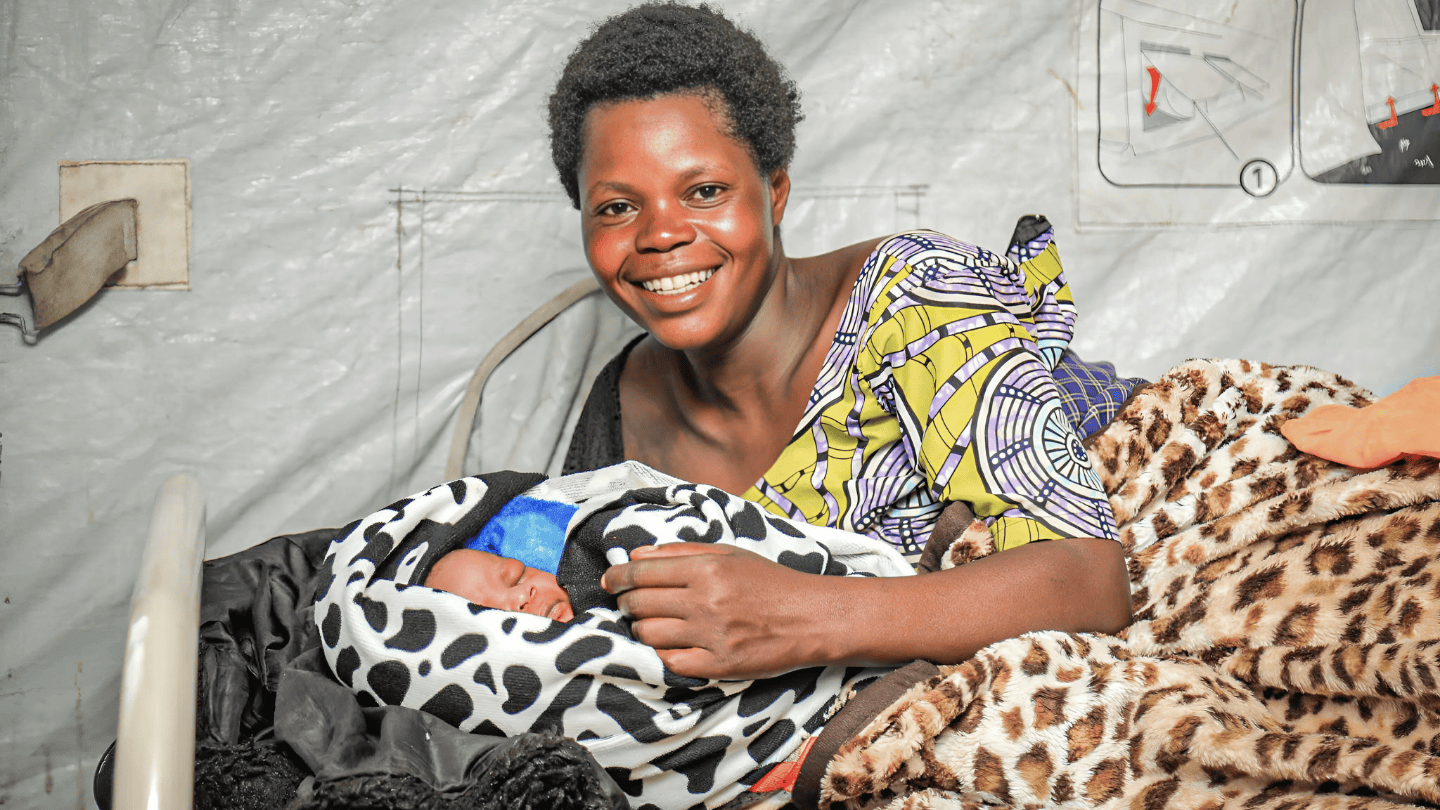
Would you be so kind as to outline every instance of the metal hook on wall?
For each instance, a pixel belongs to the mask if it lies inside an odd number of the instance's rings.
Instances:
[[[110,278],[137,258],[136,215],[138,204],[133,198],[99,203],[87,208],[65,222],[21,260],[17,283],[0,285],[0,295],[15,296],[29,292],[34,324],[33,329],[21,313],[0,313],[0,322],[16,326],[27,344],[37,343],[40,331],[70,314],[94,297]]]

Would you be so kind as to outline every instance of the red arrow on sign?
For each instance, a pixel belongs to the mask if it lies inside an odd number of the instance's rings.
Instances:
[[[1398,125],[1398,118],[1396,114],[1395,101],[1393,97],[1387,97],[1387,103],[1390,109],[1390,117],[1388,120],[1381,122],[1376,126],[1381,129],[1387,129]]]

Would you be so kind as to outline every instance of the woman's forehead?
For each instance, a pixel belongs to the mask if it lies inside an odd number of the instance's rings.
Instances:
[[[663,128],[670,131],[683,131],[693,134],[729,138],[729,123],[724,111],[698,94],[690,93],[676,93],[644,98],[609,101],[593,106],[586,115],[583,133],[585,146],[595,145],[596,140],[618,132]]]
[[[712,104],[696,93],[662,95],[655,98],[609,102],[595,107],[586,115],[580,171],[583,187],[599,178],[593,175],[639,169],[649,172],[661,167],[683,172],[709,164],[739,164],[753,169],[754,163],[745,144],[733,136],[723,113],[717,112]]]

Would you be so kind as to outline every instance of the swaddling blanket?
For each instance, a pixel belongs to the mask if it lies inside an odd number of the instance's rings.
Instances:
[[[421,586],[433,561],[466,542],[515,495],[572,502],[579,507],[567,533],[567,544],[596,541],[604,544],[584,557],[623,563],[638,536],[661,543],[685,540],[734,544],[790,566],[825,574],[898,576],[912,571],[893,548],[858,535],[786,521],[713,487],[677,482],[632,462],[612,468],[536,483],[540,476],[500,473],[456,480],[400,501],[357,522],[329,550],[315,611],[326,657],[336,677],[356,692],[362,704],[404,705],[432,713],[466,731],[503,735],[548,729],[577,740],[593,754],[640,807],[719,807],[745,790],[822,725],[841,694],[881,670],[836,667],[812,668],[761,681],[715,681],[678,676],[666,668],[654,649],[632,639],[620,612],[608,607],[581,608],[571,623],[476,606],[462,597]]]

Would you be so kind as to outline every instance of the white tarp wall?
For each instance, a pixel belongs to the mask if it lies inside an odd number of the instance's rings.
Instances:
[[[0,0],[0,268],[11,268],[56,226],[58,161],[188,158],[194,204],[190,291],[111,290],[30,347],[11,329],[0,334],[0,806],[87,808],[94,760],[113,739],[126,608],[154,494],[167,475],[189,470],[207,490],[210,556],[233,552],[279,533],[341,524],[441,477],[451,421],[470,370],[504,332],[583,269],[577,221],[549,167],[543,107],[561,61],[593,21],[623,4],[433,0],[393,3],[186,0]],[[1440,275],[1433,271],[1440,186],[1393,186],[1397,169],[1440,154],[1440,130],[1426,129],[1435,41],[1431,0],[1311,0],[1305,20],[1295,0],[1118,2],[1094,0],[723,2],[721,6],[769,42],[805,95],[786,245],[797,256],[920,224],[1001,250],[1018,215],[1039,212],[1052,218],[1081,315],[1076,346],[1084,358],[1113,360],[1122,373],[1153,376],[1188,356],[1237,356],[1326,367],[1383,393],[1440,370]],[[529,406],[486,411],[502,425],[522,426]],[[543,380],[535,363],[504,373],[502,384]],[[1322,182],[1338,166],[1367,187]]]

